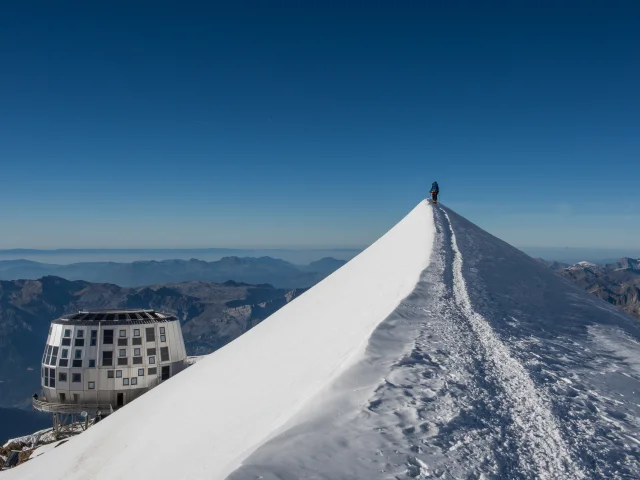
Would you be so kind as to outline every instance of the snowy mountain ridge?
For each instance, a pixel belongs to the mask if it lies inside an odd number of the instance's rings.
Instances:
[[[173,478],[196,479],[261,479],[336,478],[344,479],[477,478],[605,479],[640,478],[640,326],[636,320],[578,288],[522,253],[443,206],[422,202],[384,236],[354,259],[250,331],[65,444],[4,474],[8,479],[64,478],[75,479]],[[164,461],[177,455],[186,461]]]

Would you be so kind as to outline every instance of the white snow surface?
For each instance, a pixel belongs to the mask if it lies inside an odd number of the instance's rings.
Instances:
[[[386,319],[413,290],[430,259],[435,232],[434,219],[431,207],[425,199],[381,238],[347,264],[242,336],[126,406],[80,435],[13,470],[3,473],[3,480],[58,479],[223,479],[238,467],[253,451],[280,432],[285,424],[290,428],[295,425],[295,414],[311,402],[323,398],[320,394],[353,365],[362,360],[369,338],[378,325]]]
[[[378,242],[321,283],[223,349],[207,357],[77,437],[4,475],[9,479],[61,478],[82,479],[130,478],[135,479],[321,480],[500,479],[640,479],[640,322],[572,284],[524,254],[443,206],[423,202]]]

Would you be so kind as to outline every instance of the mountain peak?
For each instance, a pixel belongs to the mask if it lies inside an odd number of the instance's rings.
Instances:
[[[4,474],[8,479],[105,478],[137,477],[241,479],[252,478],[379,478],[382,470],[388,478],[468,477],[544,478],[639,478],[640,438],[633,419],[640,415],[637,399],[640,347],[640,326],[636,320],[563,280],[544,266],[445,207],[424,201],[360,255],[248,332],[53,451]],[[188,455],[189,462],[157,462],[175,455]]]

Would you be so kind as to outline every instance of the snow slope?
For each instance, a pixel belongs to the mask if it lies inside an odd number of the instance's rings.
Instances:
[[[289,429],[258,448],[229,478],[233,480],[356,479],[408,480],[412,478],[483,479],[640,479],[640,322],[581,290],[517,250],[442,206],[434,208],[436,231],[431,262],[410,296],[373,332],[363,358],[334,383],[334,394],[292,418]]]
[[[154,389],[80,435],[53,450],[3,474],[3,480],[56,479],[196,479],[223,479],[238,466],[249,454],[291,422],[294,416],[350,367],[362,360],[368,340],[374,330],[412,291],[429,262],[434,238],[434,223],[431,206],[424,200],[400,222],[370,247],[317,285],[236,340]]]

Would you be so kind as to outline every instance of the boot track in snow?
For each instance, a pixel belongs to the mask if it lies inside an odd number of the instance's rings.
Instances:
[[[488,381],[503,391],[502,406],[512,421],[507,427],[517,439],[516,446],[521,471],[536,478],[549,479],[569,478],[574,479],[585,478],[584,473],[573,463],[569,451],[562,438],[555,419],[542,395],[537,389],[521,363],[511,355],[508,347],[496,336],[487,320],[473,309],[463,274],[463,257],[458,247],[454,230],[449,217],[444,209],[434,206],[434,211],[442,213],[448,227],[453,258],[453,290],[455,303],[465,317],[479,344],[477,348],[481,349]]]

